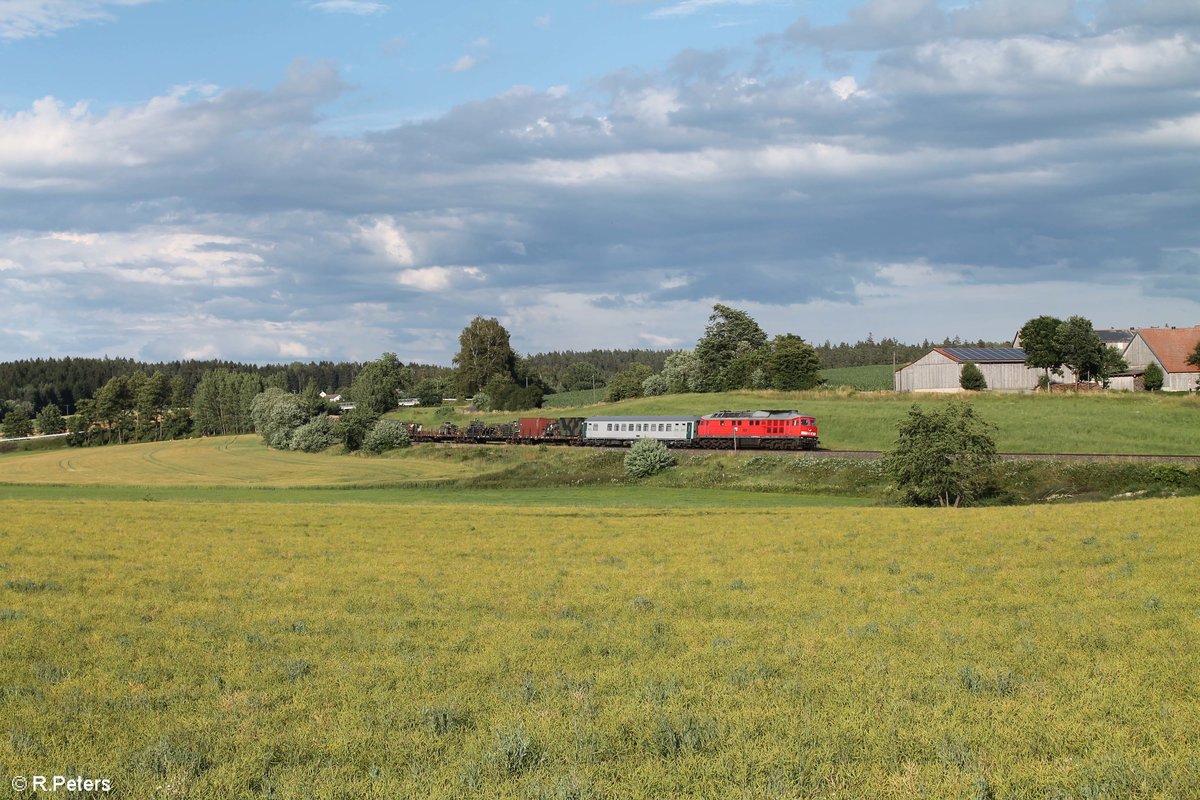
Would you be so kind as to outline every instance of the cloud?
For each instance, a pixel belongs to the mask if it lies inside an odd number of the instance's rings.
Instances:
[[[381,14],[387,11],[389,7],[385,3],[368,0],[318,0],[309,3],[309,7],[313,9],[331,13],[345,13],[362,16],[367,16]]]
[[[942,9],[935,0],[867,0],[863,4],[849,9],[847,22],[830,25],[815,25],[807,18],[802,18],[786,30],[783,38],[797,44],[813,45],[832,50],[882,50],[953,38],[969,39],[1005,37],[1028,33],[1041,33],[1078,28],[1073,0],[975,0],[964,6]]]
[[[773,4],[778,4],[779,0],[679,0],[666,6],[657,9],[649,13],[648,17],[657,19],[685,17],[708,10],[725,7],[742,7]]]
[[[479,269],[472,267],[449,267],[433,266],[424,268],[403,270],[399,274],[397,280],[401,285],[429,292],[435,292],[447,290],[464,279],[475,281],[483,280],[483,275]]]
[[[533,22],[534,26],[543,29],[549,29],[551,25],[551,16],[547,14],[535,17]]]
[[[9,340],[14,356],[110,353],[163,357],[212,352],[239,359],[368,358],[387,350],[446,364],[462,327],[478,314],[502,319],[520,350],[687,345],[697,340],[714,301],[745,307],[772,333],[790,331],[818,340],[875,336],[1002,338],[1035,313],[1082,313],[1107,326],[1200,318],[1195,222],[1200,216],[1200,109],[1196,104],[1200,34],[1185,27],[1147,24],[1015,32],[1027,23],[987,16],[996,7],[978,4],[944,14],[921,36],[912,35],[927,5],[872,5],[877,30],[890,13],[904,34],[856,68],[809,76],[767,47],[751,64],[725,52],[683,51],[662,70],[629,70],[602,76],[581,90],[521,86],[380,132],[333,135],[322,122],[348,90],[333,65],[297,63],[273,89],[183,86],[133,104],[98,109],[72,98],[47,97],[0,117],[0,305],[28,321],[27,332]]]
[[[452,72],[459,73],[469,71],[478,66],[480,62],[478,58],[469,54],[464,54],[454,61],[448,68]]]
[[[155,0],[4,0],[0,5],[0,40],[14,40],[52,35],[57,32],[83,23],[110,21],[113,17],[113,9],[144,4]]]

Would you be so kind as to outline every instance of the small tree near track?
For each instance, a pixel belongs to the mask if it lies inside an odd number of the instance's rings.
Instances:
[[[885,455],[885,466],[908,501],[913,504],[957,507],[978,497],[989,486],[991,470],[997,459],[996,444],[991,434],[994,427],[980,418],[969,404],[952,400],[944,409],[926,412],[915,404],[899,427],[899,437],[895,448]]]
[[[637,479],[651,476],[675,464],[675,459],[666,446],[660,441],[653,439],[641,439],[634,443],[624,460],[624,466],[627,477]]]

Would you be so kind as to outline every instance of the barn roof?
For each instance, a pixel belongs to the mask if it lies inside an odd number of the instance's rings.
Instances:
[[[935,350],[960,363],[970,362],[979,363],[1024,363],[1026,358],[1024,349],[1016,347],[1004,348],[945,347],[940,347]]]
[[[1187,363],[1187,359],[1200,341],[1200,325],[1188,328],[1142,328],[1137,332],[1168,373],[1200,372],[1200,368]]]
[[[1118,344],[1126,344],[1132,341],[1135,332],[1130,329],[1096,329],[1095,331],[1101,342],[1107,345]]]

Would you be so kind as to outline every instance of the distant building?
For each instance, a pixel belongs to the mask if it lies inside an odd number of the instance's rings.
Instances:
[[[1025,364],[1025,351],[1020,347],[1002,348],[938,347],[919,359],[898,369],[896,375],[896,390],[906,392],[961,392],[960,380],[962,368],[967,363],[974,363],[984,375],[989,391],[1031,391],[1037,387],[1039,378],[1044,374],[1043,370],[1029,367]],[[1067,369],[1064,376],[1050,375],[1054,382],[1070,382],[1075,380]]]
[[[1128,365],[1130,374],[1140,376],[1150,363],[1156,363],[1164,372],[1163,391],[1197,391],[1197,381],[1200,377],[1200,368],[1187,363],[1187,359],[1200,341],[1200,325],[1187,328],[1139,328],[1124,352],[1124,358]]]

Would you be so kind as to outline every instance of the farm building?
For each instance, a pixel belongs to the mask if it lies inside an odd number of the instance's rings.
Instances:
[[[901,367],[896,374],[896,391],[933,392],[961,392],[960,381],[962,368],[967,363],[974,363],[983,374],[989,389],[999,391],[1030,391],[1036,388],[1043,371],[1025,366],[1025,351],[1020,348],[988,348],[938,347],[916,361]],[[1054,381],[1070,381],[1074,379],[1068,372],[1067,377],[1051,376]]]
[[[1150,363],[1157,363],[1164,373],[1163,391],[1195,391],[1200,377],[1200,368],[1186,362],[1200,340],[1200,325],[1187,328],[1140,328],[1123,353],[1131,374],[1141,375]]]

